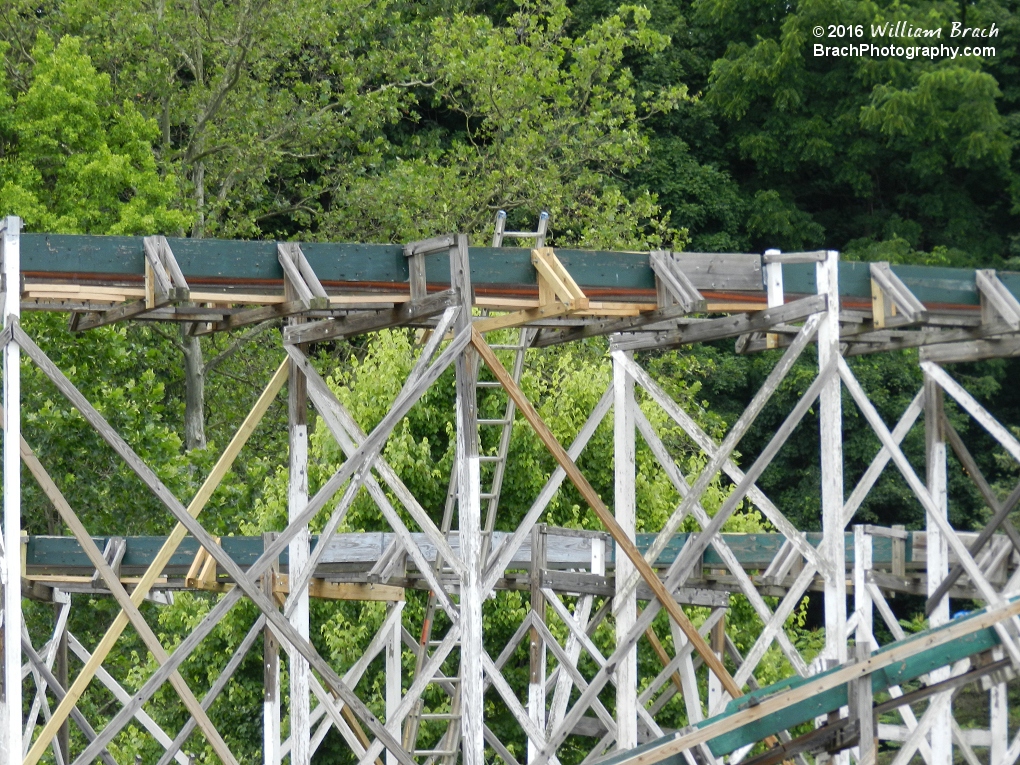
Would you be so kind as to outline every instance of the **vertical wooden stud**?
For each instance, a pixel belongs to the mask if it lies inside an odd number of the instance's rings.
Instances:
[[[872,537],[867,534],[863,525],[855,525],[853,529],[854,539],[854,601],[857,618],[856,641],[861,642],[868,640],[873,633],[873,603],[867,585],[867,572],[872,569],[873,552]]]
[[[844,527],[842,516],[844,502],[842,433],[841,384],[838,376],[834,375],[823,385],[819,398],[821,479],[821,494],[823,525],[822,555],[831,565],[824,584],[824,605],[826,638],[825,657],[838,663],[847,661],[845,555]],[[824,260],[816,262],[816,281],[818,293],[827,295],[827,309],[819,325],[817,337],[819,371],[827,368],[840,355],[839,340],[839,319],[838,252],[828,251]],[[833,758],[834,765],[849,765],[848,753],[843,752]]]
[[[943,414],[943,391],[935,380],[925,373],[924,379],[925,393],[925,424],[927,489],[942,519],[948,519],[946,447]],[[932,595],[949,572],[947,540],[935,518],[927,517],[927,579],[928,595]],[[930,743],[934,758],[931,765],[951,765],[953,761],[952,714],[951,700],[944,694],[931,698],[931,705],[938,704],[940,697],[944,699],[939,719],[931,726]],[[929,616],[929,625],[934,628],[949,622],[949,597],[945,596]],[[929,673],[929,682],[933,683],[948,679],[950,672],[948,666]]]
[[[631,540],[635,539],[636,523],[635,476],[635,452],[634,381],[621,363],[614,358],[614,449],[615,493],[614,512],[616,519]],[[621,660],[616,671],[617,719],[617,749],[624,750],[637,746],[637,653],[635,645]],[[614,602],[617,641],[623,641],[636,622],[637,606],[635,590]],[[617,588],[622,587],[630,578],[635,569],[631,561],[624,555],[618,553],[615,557]]]
[[[307,383],[299,366],[292,360],[290,364],[288,388],[289,454],[288,521],[293,524],[306,508],[308,501],[308,430]],[[308,661],[295,650],[288,650],[290,689],[290,765],[310,765],[311,755],[310,696],[310,671]],[[307,587],[291,588],[286,605],[289,621],[303,638],[309,638],[309,595]],[[302,573],[309,563],[310,553],[310,535],[306,524],[289,543],[289,581],[296,582],[303,578]],[[290,281],[286,279],[285,290],[288,301],[297,298]],[[302,320],[291,318],[291,324]]]
[[[714,673],[708,673],[708,708],[710,717],[716,715],[731,698],[726,693],[719,678]],[[726,618],[724,614],[711,629],[711,648],[721,660],[724,659],[726,634],[725,629]]]
[[[989,748],[990,762],[995,763],[1005,762],[1010,742],[1008,726],[1009,721],[1008,710],[1008,695],[1006,682],[994,682],[990,690],[990,721],[989,730],[991,739]],[[998,660],[1004,657],[1005,653],[1001,648],[994,652],[993,657]]]
[[[267,623],[263,632],[264,705],[263,710],[263,765],[278,765],[281,761],[281,730],[280,726],[281,712],[281,696],[279,654],[279,644]],[[261,582],[263,590],[275,602],[273,591],[274,570],[263,575]]]
[[[765,275],[768,305],[770,308],[784,305],[784,293],[782,264],[778,262],[770,262],[765,265]],[[766,348],[774,349],[779,347],[779,335],[775,333],[766,333]],[[778,256],[781,252],[776,249],[770,249],[764,254]]]
[[[2,664],[0,668],[0,752],[21,751],[22,722],[21,645],[22,618],[21,607],[21,522],[20,501],[21,497],[20,454],[20,350],[16,342],[9,342],[3,349],[3,527],[4,575],[3,593]],[[13,215],[4,219],[0,233],[3,288],[3,321],[5,329],[20,318],[20,236],[21,220]]]
[[[546,722],[546,668],[547,654],[545,645],[538,630],[533,628],[530,637],[530,669],[528,703],[529,718],[533,721],[538,730],[544,730]],[[545,524],[537,524],[532,528],[531,541],[532,546],[531,591],[531,608],[535,618],[545,621],[545,600],[541,590],[541,571],[546,565],[546,548],[547,536]],[[528,747],[528,762],[532,762],[540,753],[542,742],[532,740],[529,736]]]
[[[388,637],[385,650],[385,689],[386,721],[387,727],[394,737],[399,740],[401,734],[399,721],[394,718],[401,701],[401,687],[402,627],[401,620],[398,616],[392,619],[391,633]],[[404,605],[404,601],[387,603],[387,609],[388,615],[394,611],[402,612]],[[398,760],[392,752],[387,751],[386,758],[386,765],[398,765]]]
[[[484,709],[483,663],[480,652],[482,644],[482,602],[481,511],[476,386],[477,353],[469,346],[456,359],[456,445],[458,480],[458,507],[461,550],[464,572],[461,583],[461,661],[462,759],[463,765],[484,765],[483,713]],[[457,318],[455,330],[457,334],[471,331],[472,295],[467,235],[458,234],[454,246],[450,249],[451,285],[460,290],[462,309]]]
[[[852,681],[849,688],[850,696],[849,702],[851,718],[855,718],[858,722],[859,738],[857,764],[862,765],[877,765],[877,731],[874,718],[873,709],[872,681],[870,675]],[[871,657],[871,642],[858,640],[855,645],[855,659],[860,663]]]

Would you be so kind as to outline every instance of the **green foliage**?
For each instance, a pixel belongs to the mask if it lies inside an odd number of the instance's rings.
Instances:
[[[639,123],[640,116],[670,110],[685,96],[686,88],[677,85],[640,93],[622,60],[633,52],[655,55],[668,40],[648,26],[648,10],[626,5],[575,37],[567,34],[570,15],[564,0],[524,0],[506,23],[496,25],[483,15],[456,14],[432,20],[424,35],[421,104],[426,110],[413,134],[395,145],[390,160],[377,172],[358,179],[335,199],[326,228],[333,236],[368,236],[374,240],[413,239],[444,229],[477,232],[488,228],[496,208],[534,218],[541,209],[551,211],[555,241],[590,246],[638,246],[683,240],[660,213],[653,194],[627,195],[614,176],[635,167],[647,151],[648,140]]]
[[[28,90],[13,98],[7,83],[0,80],[0,145],[0,205],[9,213],[21,215],[29,230],[63,233],[175,233],[186,225],[186,217],[172,206],[177,196],[173,177],[160,177],[150,143],[158,135],[155,123],[144,118],[130,102],[116,103],[108,75],[97,73],[77,38],[65,37],[55,46],[48,36],[40,35],[31,53],[35,61]]]

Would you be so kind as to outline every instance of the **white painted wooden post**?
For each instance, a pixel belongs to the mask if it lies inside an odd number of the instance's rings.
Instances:
[[[853,529],[854,537],[854,595],[855,611],[858,620],[855,639],[859,642],[870,641],[873,630],[873,602],[867,586],[867,573],[873,566],[873,548],[872,537],[866,533],[864,525],[855,525]]]
[[[3,610],[2,640],[3,650],[0,695],[0,752],[21,752],[22,721],[21,646],[22,619],[21,608],[21,586],[20,437],[20,349],[16,343],[10,341],[3,350],[3,427],[4,431],[3,510]],[[2,277],[4,281],[3,320],[5,328],[20,318],[20,237],[21,219],[10,215],[2,222]]]
[[[764,266],[768,307],[772,308],[784,305],[783,265],[778,262],[770,262]],[[772,349],[779,347],[779,335],[772,333],[766,333],[766,347]],[[780,249],[771,249],[766,251],[765,256],[780,256]]]
[[[938,383],[925,372],[924,380],[925,392],[925,418],[927,487],[934,504],[943,519],[948,519],[946,448],[943,420],[943,393]],[[949,574],[948,541],[933,518],[927,517],[927,583],[929,596],[933,594],[942,580]],[[952,706],[946,693],[931,697],[930,703],[934,705],[943,699],[944,708],[931,728],[930,738],[933,760],[929,765],[951,765],[953,761]],[[949,600],[948,595],[940,601],[929,617],[929,626],[934,627],[949,623]],[[950,667],[945,667],[931,672],[929,682],[934,683],[950,678]]]
[[[263,707],[263,765],[278,765],[281,761],[281,683],[279,653],[279,643],[268,624],[263,631],[264,702]],[[263,588],[272,599],[273,597],[271,589],[272,574],[267,574],[263,579]]]
[[[536,730],[543,731],[546,725],[546,694],[547,650],[538,629],[532,629],[530,639],[528,706],[528,714]],[[546,565],[547,537],[544,524],[537,524],[532,528],[531,537],[532,542],[531,597],[531,607],[534,617],[544,621],[546,611],[545,600],[540,590],[541,569]],[[528,737],[528,763],[532,762],[539,757],[543,742]]]
[[[631,539],[635,538],[636,522],[635,475],[635,452],[634,381],[621,363],[614,359],[614,413],[615,517]],[[617,750],[625,750],[637,746],[637,653],[635,647],[622,658],[616,671]],[[617,642],[624,640],[636,621],[636,591],[632,590],[622,601],[614,604]],[[621,588],[630,578],[635,569],[631,561],[621,554],[615,556],[617,588]]]
[[[392,625],[385,649],[385,690],[386,722],[388,730],[399,740],[401,735],[401,730],[399,721],[395,719],[396,711],[400,704],[402,696],[401,691],[402,624],[400,616],[396,616],[392,621]],[[404,601],[387,603],[387,613],[389,617],[393,611],[403,612]],[[386,760],[387,765],[398,765],[398,760],[392,752],[387,751]]]
[[[475,382],[477,355],[469,346],[456,360],[456,392],[458,496],[458,514],[461,551],[465,571],[461,582],[461,668],[463,765],[484,765],[484,742],[483,733],[484,699],[482,648],[482,597],[481,582],[483,561],[481,555],[480,467],[478,449],[477,405]],[[467,236],[458,233],[455,246],[451,248],[451,284],[460,291],[462,309],[458,316],[455,329],[458,334],[469,330],[471,320],[472,294]]]
[[[839,376],[833,375],[822,387],[819,398],[821,480],[821,495],[823,528],[822,553],[831,566],[825,578],[824,602],[826,641],[825,656],[839,663],[847,662],[845,558],[844,526],[842,516],[844,502],[842,434],[841,385]],[[839,356],[839,325],[838,252],[828,251],[824,260],[816,263],[817,292],[828,297],[827,310],[819,326],[817,337],[819,373]],[[833,758],[835,765],[848,765],[849,755],[844,751]]]
[[[288,388],[289,439],[290,447],[288,506],[289,522],[293,523],[304,510],[308,501],[308,449],[306,381],[300,369],[292,360]],[[290,765],[310,765],[311,753],[309,663],[296,651],[288,651],[290,675]],[[307,586],[297,589],[291,588],[288,598],[289,621],[303,638],[309,638],[309,596]],[[288,546],[289,562],[289,581],[297,582],[299,574],[308,566],[310,538],[307,524],[297,534]]]
[[[1007,687],[1005,683],[994,683],[990,690],[990,763],[1001,763],[1007,760],[1006,754],[1010,744],[1008,725],[1008,698]],[[1004,658],[1005,653],[1000,647],[993,656],[997,659]]]

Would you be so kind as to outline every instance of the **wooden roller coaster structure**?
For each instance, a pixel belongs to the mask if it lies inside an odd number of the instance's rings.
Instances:
[[[207,712],[261,635],[264,656],[263,762],[307,765],[329,729],[338,730],[360,763],[555,765],[567,741],[588,751],[583,763],[875,762],[880,741],[899,741],[895,765],[920,757],[930,765],[949,765],[957,752],[969,763],[1014,763],[1020,751],[1008,725],[1008,685],[1020,661],[1020,535],[1009,521],[1020,487],[1003,500],[993,491],[942,410],[946,394],[1019,463],[1020,441],[948,372],[944,365],[1020,354],[1020,274],[840,261],[836,251],[760,254],[596,252],[547,248],[544,216],[536,233],[507,232],[501,217],[491,247],[469,247],[467,236],[453,234],[400,246],[25,234],[12,216],[0,229],[4,449],[0,748],[5,762],[114,763],[109,746],[130,723],[147,730],[164,748],[160,763],[188,762],[183,745],[197,731],[224,764],[238,761]],[[180,322],[195,336],[281,319],[284,361],[190,503],[173,495],[19,324],[22,310],[66,311],[73,333],[123,321]],[[177,524],[167,537],[115,537],[84,525],[21,432],[21,359],[35,364],[151,491]],[[641,365],[645,352],[730,338],[739,354],[777,349],[772,370],[721,442],[714,441]],[[285,388],[288,402],[288,525],[262,537],[215,537],[202,525],[200,514],[266,410]],[[310,363],[309,346],[393,327],[426,329],[417,362],[380,424],[366,434]],[[541,347],[606,335],[613,380],[570,445],[559,443],[518,383],[527,356]],[[387,438],[418,400],[450,366],[456,375],[456,452],[444,509],[423,507],[381,454]],[[760,476],[810,410],[819,421],[821,532],[800,531],[757,485]],[[386,616],[354,665],[336,668],[309,641],[309,598],[383,601]],[[893,428],[884,422],[845,358],[917,347],[925,383]],[[520,524],[504,529],[497,511],[514,422],[531,427],[557,464]],[[191,689],[178,669],[242,597],[259,613],[219,676],[205,689]],[[802,354],[814,344],[817,374],[751,465],[737,465],[737,446]],[[927,514],[923,531],[850,524],[886,467],[898,472]],[[670,518],[655,533],[637,534],[635,443],[641,437],[680,498]],[[214,593],[209,612],[170,654],[138,608],[144,600],[168,602],[179,589]],[[976,484],[992,514],[983,531],[958,532],[948,520],[947,444]],[[496,588],[529,592],[531,606],[498,657],[487,651],[482,610]],[[856,486],[844,486],[843,406],[851,400],[882,445]],[[66,628],[72,601],[81,593],[114,597],[121,610],[97,646],[85,647]],[[611,411],[615,454],[613,498],[600,498],[575,461]],[[308,495],[308,407],[313,405],[347,458],[312,496]],[[22,463],[70,530],[71,537],[28,537],[21,534]],[[129,624],[159,667],[131,693],[102,666]],[[808,662],[783,628],[808,590],[824,601],[825,647]],[[605,531],[554,528],[543,523],[544,511],[566,479],[576,488]],[[638,403],[638,392],[701,450],[703,468],[686,475]],[[989,690],[989,727],[963,730],[953,717],[953,693],[979,678]],[[741,653],[722,628],[732,598],[744,598],[765,627]],[[895,592],[926,596],[931,630],[906,636],[885,599]],[[179,732],[164,731],[145,708],[164,683],[171,684],[191,718]],[[337,533],[354,498],[364,490],[376,504],[389,530],[362,534]],[[99,731],[76,704],[92,681],[105,684],[121,706]],[[753,535],[723,534],[723,523],[746,502],[761,512],[776,532]],[[31,635],[22,618],[23,597],[58,604],[53,634]],[[518,751],[489,729],[487,699],[512,716],[528,746]],[[755,672],[775,647],[795,673],[778,684],[760,688]],[[914,426],[925,429],[926,471],[921,477],[899,446]],[[689,727],[666,730],[656,718],[673,698],[681,699]],[[425,623],[411,623],[402,606],[410,589],[428,592]],[[506,393],[500,419],[479,416],[479,390]],[[731,490],[713,516],[703,506],[705,492],[721,474]],[[637,644],[648,640],[662,664],[652,677],[639,674]],[[379,655],[386,666],[383,689],[359,689],[358,682]],[[53,664],[68,647],[82,662],[76,675],[57,678]],[[530,658],[526,685],[504,670],[524,644]],[[965,618],[950,620],[950,597],[984,604]],[[591,637],[604,622],[616,633],[611,651],[601,650]],[[492,346],[486,333],[515,329],[516,343]],[[660,610],[669,615],[666,645],[651,624]],[[315,538],[307,524],[329,506],[329,521]],[[504,248],[503,237],[532,238],[532,247]],[[65,732],[70,719],[83,733],[72,748]],[[430,688],[445,700],[431,709],[421,703]],[[281,647],[291,688],[281,689]],[[404,654],[414,654],[414,673],[402,670]],[[895,640],[879,647],[875,632]]]

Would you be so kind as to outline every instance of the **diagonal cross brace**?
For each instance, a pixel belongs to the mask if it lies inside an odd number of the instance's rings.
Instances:
[[[466,333],[455,339],[428,371],[413,392],[403,391],[390,413],[362,445],[355,457],[349,460],[323,487],[298,518],[267,549],[246,574],[227,553],[217,546],[209,534],[81,394],[23,330],[15,328],[16,341],[99,433],[127,463],[175,517],[210,553],[244,593],[258,605],[276,629],[296,649],[351,708],[405,765],[414,765],[412,760],[355,694],[346,687],[328,664],[285,618],[254,582],[302,526],[315,516],[333,494],[368,457],[375,454],[396,422],[469,342],[470,336]],[[26,759],[24,765],[35,765],[62,720],[55,725],[47,726]]]
[[[514,401],[522,414],[577,488],[616,542],[618,549],[625,553],[673,619],[692,642],[706,664],[720,679],[725,689],[735,698],[742,695],[741,689],[737,686],[721,661],[706,643],[662,582],[595,491],[551,432],[531,403],[503,367],[479,333],[472,331],[472,344]]]

